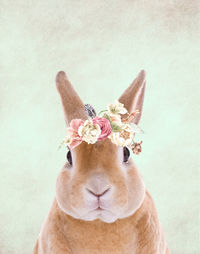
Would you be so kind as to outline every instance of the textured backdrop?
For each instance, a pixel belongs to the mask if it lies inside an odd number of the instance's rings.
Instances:
[[[197,103],[199,99],[200,22],[200,0],[168,0],[164,1],[132,0],[84,0],[36,1],[26,0],[0,0],[0,147],[0,254],[24,254],[31,253],[42,223],[49,210],[54,196],[56,177],[65,160],[65,148],[57,152],[57,148],[65,133],[65,128],[61,106],[54,82],[57,71],[65,70],[73,84],[85,103],[91,103],[99,110],[117,98],[134,78],[140,69],[147,70],[147,85],[143,115],[140,125],[145,131],[143,138],[143,153],[134,159],[156,204],[160,220],[165,230],[168,243],[173,254],[200,254],[199,235],[200,222],[199,215],[200,192],[198,186],[199,177],[198,172],[197,153],[200,143],[197,138],[199,134],[197,127],[199,123],[198,116],[200,109]]]

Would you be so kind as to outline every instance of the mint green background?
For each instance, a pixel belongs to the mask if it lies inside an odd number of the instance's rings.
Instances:
[[[57,152],[57,148],[65,133],[65,128],[61,106],[54,82],[57,71],[65,70],[74,86],[85,102],[93,104],[97,110],[104,109],[107,104],[118,98],[141,69],[147,70],[147,85],[143,116],[140,125],[145,131],[143,138],[143,153],[134,159],[156,204],[160,220],[165,230],[168,243],[174,254],[200,254],[199,231],[200,227],[199,214],[199,168],[197,151],[199,150],[199,116],[200,26],[200,2],[196,0],[139,1],[97,0],[25,1],[0,0],[0,132],[1,136],[0,153],[0,254],[24,254],[31,253],[42,223],[50,208],[55,192],[55,179],[65,160],[65,148]]]

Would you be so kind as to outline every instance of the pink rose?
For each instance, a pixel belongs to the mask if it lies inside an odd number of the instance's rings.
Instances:
[[[72,149],[77,146],[82,142],[82,137],[79,136],[78,131],[79,128],[82,124],[83,126],[84,121],[81,119],[74,119],[70,122],[70,126],[67,129],[70,134],[71,138],[72,136],[72,141],[70,145],[71,150]]]
[[[96,117],[93,119],[93,123],[96,124],[98,124],[99,125],[101,129],[101,133],[98,139],[98,141],[104,140],[105,139],[111,134],[112,130],[111,125],[108,119],[101,117]]]

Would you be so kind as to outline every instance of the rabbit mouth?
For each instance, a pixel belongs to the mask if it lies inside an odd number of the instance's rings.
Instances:
[[[95,211],[93,212],[101,212],[106,211],[112,213],[112,212],[106,209],[99,207],[97,207],[97,208],[91,211],[91,212]]]
[[[100,211],[105,210],[103,208],[99,207],[94,210],[96,211]]]
[[[112,222],[116,220],[118,218],[116,214],[115,214],[111,211],[110,210],[99,207],[96,208],[88,211],[85,215],[81,216],[81,219],[88,221],[90,221],[94,220],[99,219],[105,222]]]
[[[113,222],[118,219],[118,216],[109,210],[101,208],[97,208],[89,213],[91,213],[91,219],[93,216],[94,220],[96,219],[99,219],[104,222],[109,223]]]

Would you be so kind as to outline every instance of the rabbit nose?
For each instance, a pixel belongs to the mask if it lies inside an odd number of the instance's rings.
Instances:
[[[94,196],[97,196],[95,197],[99,198],[107,193],[110,189],[111,188],[108,188],[102,192],[98,194],[87,188],[86,188],[88,192]]]

